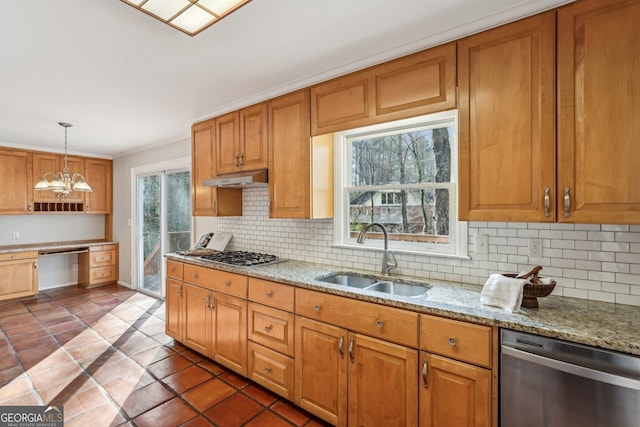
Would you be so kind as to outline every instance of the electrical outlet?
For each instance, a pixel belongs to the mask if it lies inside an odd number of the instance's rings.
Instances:
[[[15,239],[19,239],[20,237],[20,233],[18,231],[14,231],[13,233],[12,231],[12,238]]]
[[[488,254],[488,235],[484,234],[479,234],[475,236],[475,253],[478,254]]]
[[[538,238],[529,238],[528,243],[528,249],[529,254],[527,254],[531,257],[538,257],[536,258],[542,257],[543,250],[542,243],[542,239]]]
[[[73,271],[77,271],[78,269],[78,264],[76,263],[74,263],[72,267]]]

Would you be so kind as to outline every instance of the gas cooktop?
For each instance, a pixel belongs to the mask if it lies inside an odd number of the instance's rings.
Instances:
[[[248,267],[262,265],[272,264],[284,261],[284,260],[274,255],[250,252],[242,251],[231,251],[229,252],[217,252],[201,256],[201,260],[243,267]]]

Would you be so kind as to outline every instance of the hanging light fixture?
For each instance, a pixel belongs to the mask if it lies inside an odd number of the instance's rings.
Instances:
[[[72,124],[64,122],[60,122],[58,124],[65,128],[65,139],[64,162],[64,167],[63,171],[55,172],[46,172],[40,181],[35,185],[34,190],[51,190],[56,194],[56,198],[60,200],[68,196],[72,191],[85,192],[93,192],[82,173],[75,173],[70,177],[67,162],[67,132],[68,128],[73,126]],[[47,178],[48,176],[52,176],[52,180],[50,182]]]

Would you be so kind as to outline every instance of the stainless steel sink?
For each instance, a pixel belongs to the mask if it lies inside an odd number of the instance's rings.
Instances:
[[[325,282],[377,292],[402,296],[417,297],[421,296],[427,293],[430,288],[428,285],[417,284],[409,283],[405,281],[391,281],[376,277],[350,274],[346,273],[338,273],[327,276],[318,278],[317,280]]]

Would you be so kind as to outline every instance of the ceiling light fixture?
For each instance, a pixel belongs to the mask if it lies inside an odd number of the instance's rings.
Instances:
[[[78,173],[75,173],[70,177],[67,162],[67,131],[69,127],[72,127],[72,124],[64,122],[57,123],[65,128],[64,170],[60,172],[46,172],[40,181],[35,185],[34,190],[50,190],[56,193],[56,198],[60,200],[68,196],[72,191],[85,192],[92,192],[91,188],[82,174]],[[48,181],[47,176],[53,176],[52,181]]]
[[[120,0],[123,2],[191,36],[194,36],[210,26],[218,20],[234,11],[251,0]]]

